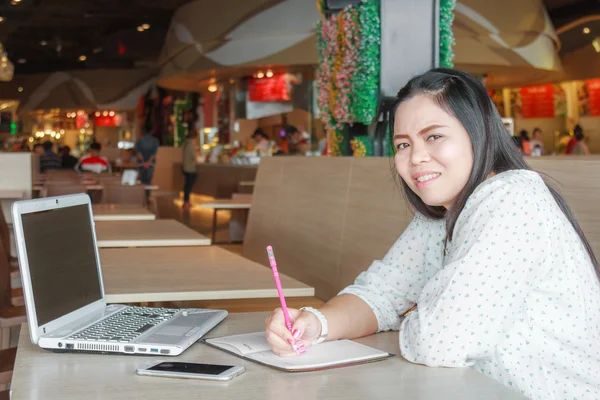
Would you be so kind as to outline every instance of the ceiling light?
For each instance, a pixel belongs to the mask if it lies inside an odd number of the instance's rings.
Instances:
[[[261,71],[260,70],[257,74],[257,78],[262,79],[264,77],[264,73]]]
[[[102,116],[106,116],[104,117],[108,116],[108,112],[106,111],[105,110],[102,114],[104,115]]]
[[[584,27],[583,29],[583,33],[585,34],[589,34],[590,33],[590,29],[588,27]]]
[[[138,32],[143,32],[144,30],[145,29],[141,26],[138,26],[137,29]]]
[[[47,45],[47,41],[44,40],[40,42],[41,47],[42,46],[46,46]]]
[[[4,21],[4,17],[0,16],[0,22],[3,22]]]
[[[23,64],[27,62],[27,60],[23,58],[19,58],[21,59],[18,59],[18,63],[21,64]]]
[[[21,0],[14,0],[12,1],[11,2],[11,3],[13,6],[18,4],[20,1]]]
[[[109,114],[110,117],[112,117],[116,114],[115,113],[114,111],[110,111]]]
[[[96,117],[100,117],[101,114],[98,110],[95,114]]]
[[[88,58],[84,55],[82,55],[79,57],[79,61],[83,62],[84,61]]]
[[[144,24],[142,24],[141,27],[145,30],[149,29],[150,27],[150,25],[146,23]]]
[[[24,89],[21,85],[19,88],[18,86],[18,91],[21,92],[23,92]]]
[[[218,88],[216,84],[212,84],[208,86],[208,88],[209,92],[215,92],[219,89]]]
[[[270,78],[274,76],[272,75],[274,75],[272,70],[267,70],[266,75],[266,77]]]

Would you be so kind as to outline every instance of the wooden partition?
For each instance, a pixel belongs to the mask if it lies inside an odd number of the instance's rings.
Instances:
[[[257,169],[256,165],[211,164],[211,163],[201,163],[196,165],[197,174],[197,178],[191,193],[218,198],[231,198],[233,194],[239,192],[240,188],[239,183],[242,181],[254,181],[256,176]],[[177,191],[183,190],[184,180],[181,162],[175,164],[174,168],[173,183]],[[270,157],[265,157],[264,160]]]
[[[561,192],[578,221],[592,247],[597,258],[600,258],[600,157],[571,157],[567,158],[559,157],[532,157],[527,160],[532,168],[549,176],[552,184]]]
[[[267,266],[265,246],[272,244],[281,271],[315,287],[317,298],[328,299],[353,280],[359,272],[369,267],[373,259],[381,258],[409,223],[412,217],[392,178],[390,160],[381,158],[273,157],[261,161],[256,181],[251,212],[249,218],[243,251],[244,256]]]
[[[391,160],[384,158],[339,158],[273,157],[262,159],[258,172],[243,250],[244,256],[268,267],[265,247],[270,244],[274,247],[279,269],[285,274],[315,287],[317,297],[326,300],[334,296],[347,285],[352,283],[358,274],[369,267],[373,260],[382,258],[413,218],[393,179]],[[535,169],[553,176],[557,181],[556,186],[565,196],[597,254],[600,255],[600,180],[597,175],[600,170],[600,159],[567,159],[556,156],[527,159]]]
[[[181,174],[180,168],[176,166],[182,162],[182,148],[177,148],[165,146],[161,146],[158,150],[156,160],[152,184],[160,186],[158,192],[175,192],[181,189],[174,183],[174,176],[177,174]]]

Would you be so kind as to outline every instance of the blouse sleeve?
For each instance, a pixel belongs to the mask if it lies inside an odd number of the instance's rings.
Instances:
[[[409,361],[430,366],[462,367],[472,365],[476,360],[489,358],[506,330],[520,314],[521,309],[537,278],[541,273],[543,261],[543,239],[546,229],[543,219],[539,215],[535,190],[505,184],[464,208],[456,226],[451,246],[450,260],[424,287],[417,301],[418,309],[403,320],[400,332],[400,347],[402,355]]]
[[[442,267],[443,255],[443,242],[445,234],[445,226],[442,220],[436,221],[417,215],[381,261],[374,261],[367,271],[361,273],[353,284],[342,290],[339,294],[352,294],[358,296],[370,306],[377,318],[379,331],[398,330],[400,325],[400,316],[413,306],[420,294],[423,287],[429,278]]]

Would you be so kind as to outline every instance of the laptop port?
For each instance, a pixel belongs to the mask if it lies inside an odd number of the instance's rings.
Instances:
[[[151,348],[150,351],[154,353],[158,353],[158,349],[156,348]]]
[[[169,354],[170,352],[170,350],[166,349],[161,349],[160,352],[160,354]]]
[[[135,349],[134,346],[124,346],[124,351],[127,352],[134,352]]]
[[[146,348],[138,347],[138,351],[142,352],[146,352],[147,350]]]
[[[66,349],[74,349],[74,344],[71,343],[67,343],[66,345]]]

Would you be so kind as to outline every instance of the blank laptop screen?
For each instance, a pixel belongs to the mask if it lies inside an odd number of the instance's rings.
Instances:
[[[26,251],[28,260],[38,324],[43,325],[102,298],[95,253],[95,249],[88,205],[77,205],[63,208],[24,214],[21,215]]]

